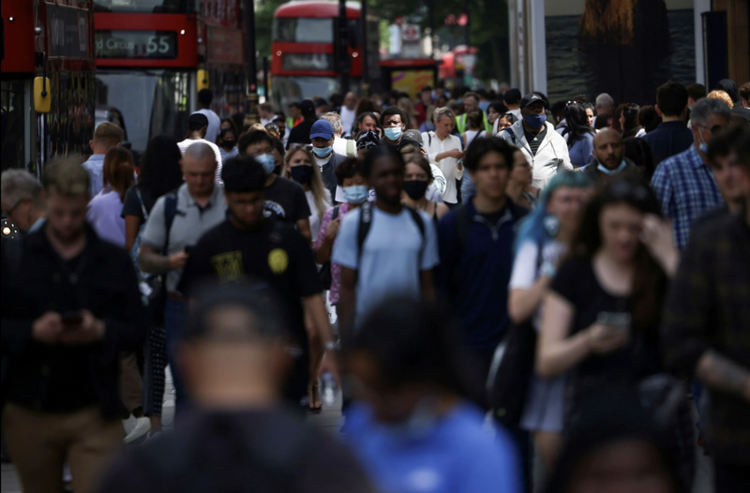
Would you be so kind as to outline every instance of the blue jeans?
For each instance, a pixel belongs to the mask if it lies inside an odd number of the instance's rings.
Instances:
[[[164,325],[167,357],[171,372],[176,393],[175,408],[175,416],[179,412],[185,409],[187,402],[187,393],[176,359],[176,351],[180,333],[186,321],[187,304],[171,299],[167,299],[165,304]]]

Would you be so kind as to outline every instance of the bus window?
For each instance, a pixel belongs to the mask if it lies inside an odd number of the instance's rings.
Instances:
[[[274,25],[273,40],[279,42],[334,43],[334,24],[332,18],[276,18]]]
[[[145,13],[198,13],[199,0],[94,0],[95,12]]]

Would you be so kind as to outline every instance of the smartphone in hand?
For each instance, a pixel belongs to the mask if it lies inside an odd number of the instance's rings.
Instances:
[[[597,317],[597,322],[608,326],[623,330],[630,331],[632,320],[632,315],[628,312],[600,312]]]
[[[72,311],[68,311],[61,313],[62,323],[67,328],[78,325],[82,324],[82,312],[77,310]]]

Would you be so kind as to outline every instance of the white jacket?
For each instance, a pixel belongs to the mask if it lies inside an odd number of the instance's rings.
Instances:
[[[567,144],[564,138],[557,132],[551,123],[545,122],[547,131],[537,151],[536,155],[532,155],[531,149],[526,139],[523,127],[523,121],[521,120],[499,133],[498,136],[521,149],[532,168],[532,186],[543,190],[551,178],[560,170],[575,171],[570,161]]]

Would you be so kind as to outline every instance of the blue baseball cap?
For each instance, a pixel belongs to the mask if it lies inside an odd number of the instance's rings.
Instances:
[[[312,126],[310,134],[310,139],[319,138],[330,140],[334,135],[333,127],[328,121],[324,120],[317,120]]]

